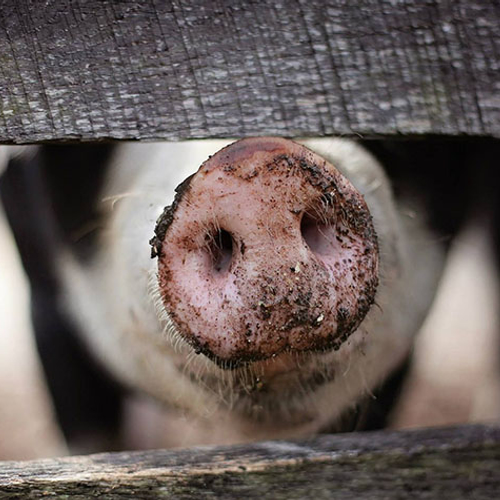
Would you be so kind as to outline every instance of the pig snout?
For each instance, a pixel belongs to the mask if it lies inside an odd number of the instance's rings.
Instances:
[[[167,207],[159,218],[151,244],[153,257],[158,257],[158,284],[164,308],[181,336],[199,353],[203,353],[222,367],[233,368],[243,363],[271,358],[285,351],[300,352],[337,349],[359,325],[373,303],[378,282],[378,244],[370,213],[363,197],[335,167],[305,147],[289,140],[274,138],[253,138],[238,141],[221,150],[205,162],[196,173],[178,186],[173,204]]]

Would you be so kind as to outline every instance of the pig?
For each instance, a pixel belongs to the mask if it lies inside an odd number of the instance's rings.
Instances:
[[[61,319],[56,329],[78,331],[77,346],[92,359],[90,372],[101,371],[110,389],[103,391],[101,382],[89,382],[88,392],[111,411],[110,428],[116,425],[121,392],[110,379],[129,390],[142,391],[162,403],[173,421],[181,415],[182,426],[160,443],[175,446],[309,436],[321,432],[379,427],[385,420],[369,414],[373,401],[386,403],[383,388],[394,387],[406,364],[415,335],[427,315],[444,263],[443,243],[434,231],[439,224],[429,222],[425,197],[411,196],[411,182],[404,185],[396,200],[386,172],[369,148],[380,158],[399,147],[334,138],[289,140],[275,137],[258,137],[239,140],[209,140],[93,147],[74,161],[84,166],[66,165],[58,175],[92,177],[88,185],[73,180],[85,193],[75,211],[41,196],[43,210],[34,210],[52,230],[40,235],[39,245],[53,248],[53,257],[46,258],[54,286],[52,305]],[[49,148],[30,156],[39,170],[49,172],[49,188],[38,186],[56,198],[62,194],[51,176],[50,161],[65,165],[63,149]],[[8,199],[14,182],[6,180],[1,193]],[[22,170],[19,165],[11,170],[13,180]],[[58,370],[49,380],[65,378]],[[64,364],[64,354],[51,363]],[[21,253],[24,240],[18,231]]]

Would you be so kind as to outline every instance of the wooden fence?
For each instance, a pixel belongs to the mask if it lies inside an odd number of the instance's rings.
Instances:
[[[118,139],[148,140],[261,135],[302,136],[335,134],[366,137],[425,136],[470,136],[500,138],[500,4],[495,0],[363,0],[261,0],[247,1],[213,0],[134,1],[64,0],[50,1],[0,0],[0,142],[11,144]],[[500,491],[500,428],[496,426],[466,426],[446,429],[326,436],[303,442],[268,442],[242,446],[109,454],[27,462],[0,463],[0,498],[98,498],[390,498],[497,498]]]
[[[308,441],[284,441],[264,442],[242,446],[196,448],[191,450],[114,453],[27,462],[0,462],[0,499],[74,498],[177,498],[194,499],[207,498],[230,499],[243,498],[276,499],[407,499],[411,498],[467,500],[491,500],[498,497],[500,489],[500,426],[466,426],[462,427],[399,432],[375,432],[339,435],[324,435]]]
[[[296,136],[337,134],[370,136],[423,134],[489,136],[500,137],[500,7],[497,0],[250,0],[141,0],[61,0],[45,2],[38,0],[0,0],[0,142],[19,143],[46,141],[116,139],[176,139],[262,135]]]

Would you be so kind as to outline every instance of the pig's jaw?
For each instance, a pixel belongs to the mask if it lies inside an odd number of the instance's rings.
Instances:
[[[176,198],[159,219],[152,243],[154,256],[159,257],[158,272],[159,289],[164,306],[178,333],[199,353],[203,353],[221,367],[233,369],[247,363],[274,358],[285,353],[319,352],[339,348],[359,325],[373,302],[378,279],[378,246],[369,211],[362,196],[333,166],[308,149],[291,141],[275,138],[256,138],[239,141],[220,151],[204,164],[196,174],[178,187]]]
[[[316,431],[342,415],[352,397],[351,391],[359,392],[359,374],[354,374],[355,383],[351,380],[354,373],[349,373],[351,364],[355,366],[365,361],[368,332],[362,325],[338,349],[325,352],[305,352],[287,351],[263,361],[249,362],[230,370],[222,368],[201,353],[196,353],[177,331],[165,312],[159,314],[168,325],[165,329],[167,344],[175,346],[175,352],[170,352],[168,358],[174,361],[178,377],[186,380],[193,395],[200,392],[207,396],[204,407],[198,406],[193,414],[218,414],[221,419],[228,413],[232,415],[254,437],[261,431],[263,439],[271,436],[306,435]],[[335,405],[326,411],[320,408],[324,397],[330,399],[334,394]],[[398,355],[402,355],[408,349],[406,344]],[[380,317],[380,311],[374,310],[373,316]],[[366,392],[363,381],[361,392]],[[182,396],[182,407],[186,401]]]

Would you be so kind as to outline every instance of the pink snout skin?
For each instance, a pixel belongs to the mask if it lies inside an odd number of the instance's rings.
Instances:
[[[158,281],[164,307],[183,338],[198,352],[204,354],[224,368],[234,368],[244,363],[272,358],[283,352],[301,352],[337,349],[358,327],[373,303],[378,282],[378,245],[370,214],[363,197],[335,167],[310,150],[290,140],[267,137],[240,140],[221,150],[204,163],[195,175],[187,179],[178,187],[174,203],[165,209],[158,221],[151,244],[153,257],[158,257]]]

